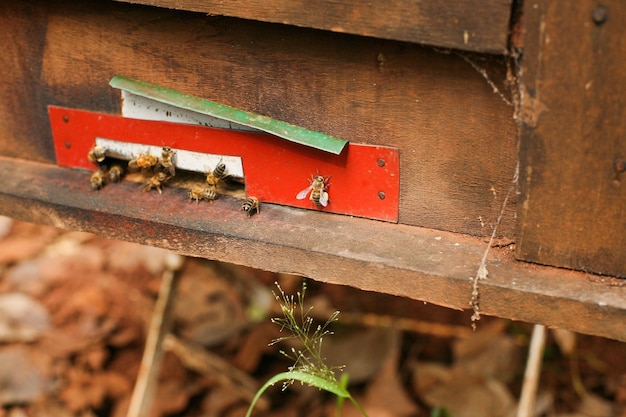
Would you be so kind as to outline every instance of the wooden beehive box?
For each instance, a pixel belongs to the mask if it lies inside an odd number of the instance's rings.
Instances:
[[[101,1],[34,0],[0,5],[3,74],[0,80],[0,214],[172,249],[177,252],[277,271],[295,273],[325,281],[414,298],[454,308],[471,309],[473,282],[483,265],[488,273],[472,303],[481,313],[535,322],[625,340],[626,290],[621,279],[626,277],[626,115],[624,103],[626,45],[620,30],[626,22],[626,11],[617,0],[602,3],[556,1],[468,0],[451,3],[432,0],[381,2],[352,1],[307,3],[287,1],[173,1],[169,0]],[[249,218],[238,212],[239,200],[222,198],[208,208],[187,203],[185,190],[168,189],[163,195],[137,192],[136,184],[126,183],[94,193],[89,190],[89,172],[57,166],[47,106],[53,105],[119,115],[120,95],[107,83],[115,75],[125,75],[357,143],[397,148],[400,174],[397,224],[266,203],[259,215]]]

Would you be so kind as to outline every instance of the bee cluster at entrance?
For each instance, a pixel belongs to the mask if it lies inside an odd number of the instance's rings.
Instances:
[[[155,189],[160,195],[164,186],[172,181],[178,174],[176,167],[176,152],[168,146],[162,147],[160,157],[146,153],[142,153],[127,162],[109,157],[106,148],[96,144],[90,150],[87,156],[88,160],[97,165],[98,169],[92,175],[90,179],[90,186],[92,190],[99,190],[108,184],[119,182],[126,174],[131,175],[140,182],[142,191],[147,192]],[[215,167],[205,174],[204,181],[182,182],[188,190],[189,201],[193,201],[197,204],[201,201],[211,202],[223,194],[230,176],[225,163],[220,160]],[[242,201],[240,210],[245,212],[249,217],[260,212],[260,203],[257,197],[246,196]],[[183,176],[189,177],[189,172],[184,172]]]

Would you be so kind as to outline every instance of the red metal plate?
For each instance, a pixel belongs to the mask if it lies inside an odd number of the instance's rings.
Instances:
[[[163,146],[210,154],[238,156],[242,158],[247,194],[256,197],[265,202],[388,221],[397,222],[399,197],[399,156],[396,148],[349,143],[339,156],[283,140],[270,134],[212,128],[200,126],[157,121],[142,120],[54,106],[48,106],[57,161],[60,166],[94,169],[94,165],[86,158],[97,137],[132,143]],[[311,176],[317,174],[331,177],[328,190],[330,202],[327,207],[317,207],[308,199],[296,200],[297,193],[307,187]]]

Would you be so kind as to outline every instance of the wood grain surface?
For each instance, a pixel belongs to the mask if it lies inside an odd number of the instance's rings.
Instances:
[[[565,1],[540,1],[538,9],[528,4],[525,10],[526,33],[522,83],[522,127],[520,151],[520,192],[517,256],[524,260],[605,274],[626,277],[626,172],[618,173],[615,167],[616,159],[626,159],[626,45],[622,30],[626,24],[626,10],[620,1],[608,1],[599,6],[595,1],[585,0],[575,4]]]
[[[211,15],[220,15],[348,33],[386,39],[405,41],[470,51],[498,54],[504,54],[506,50],[512,6],[512,0],[459,0],[452,2],[433,0],[390,0],[384,1],[346,0],[341,1],[319,0],[314,3],[304,0],[233,0],[227,1],[207,0],[121,0],[132,3],[207,13]]]

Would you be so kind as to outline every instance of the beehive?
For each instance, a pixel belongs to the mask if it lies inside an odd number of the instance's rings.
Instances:
[[[518,2],[469,0],[452,3],[427,0],[385,3],[320,1],[315,7],[283,0],[236,2],[150,0],[127,2],[99,1],[38,1],[2,4],[0,36],[3,44],[0,116],[0,214],[168,248],[181,253],[307,276],[315,279],[414,298],[454,308],[470,308],[472,281],[483,264],[489,276],[480,281],[480,312],[625,340],[626,292],[619,279],[626,276],[626,231],[624,64],[626,49],[620,32],[626,13],[616,0],[602,3],[553,1]],[[120,115],[120,92],[107,84],[116,74],[131,77],[363,145],[377,145],[399,150],[397,223],[265,203],[260,214],[249,218],[239,211],[239,199],[221,198],[208,207],[188,203],[185,190],[168,189],[163,193],[141,193],[130,181],[94,193],[89,190],[89,172],[57,166],[48,105]],[[331,194],[332,201],[341,201],[341,194]]]

